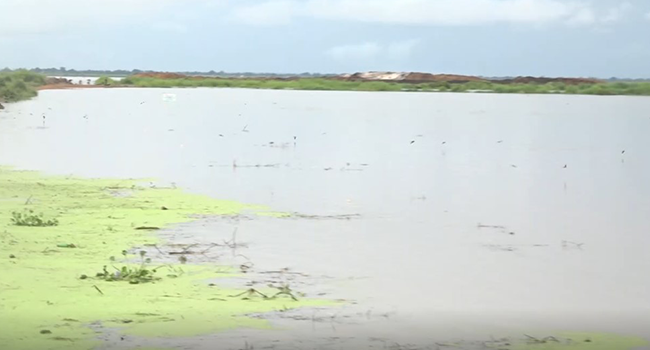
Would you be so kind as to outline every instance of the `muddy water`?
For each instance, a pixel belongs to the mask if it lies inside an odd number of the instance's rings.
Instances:
[[[626,97],[549,96],[513,95],[321,92],[189,89],[97,89],[69,91],[43,91],[36,100],[11,105],[0,114],[0,163],[57,174],[110,177],[155,177],[191,191],[222,198],[271,206],[274,210],[299,213],[299,217],[210,219],[166,232],[186,242],[223,242],[237,227],[237,240],[250,244],[242,253],[259,272],[286,268],[309,276],[292,280],[292,287],[311,296],[342,298],[356,303],[342,308],[263,316],[288,329],[280,332],[238,332],[182,341],[189,348],[217,339],[234,345],[267,344],[290,338],[340,348],[346,344],[383,346],[392,343],[424,345],[439,341],[517,334],[538,330],[617,331],[649,337],[650,311],[650,259],[646,258],[650,241],[650,138],[650,99]],[[261,275],[251,274],[238,282],[265,282]]]

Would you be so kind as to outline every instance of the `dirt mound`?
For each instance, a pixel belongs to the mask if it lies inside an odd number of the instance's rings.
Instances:
[[[354,81],[381,81],[390,82],[413,83],[441,82],[456,83],[481,82],[490,82],[504,84],[543,84],[556,82],[571,85],[600,83],[601,81],[595,79],[577,78],[555,78],[539,77],[523,76],[507,79],[489,79],[473,76],[449,74],[436,74],[416,72],[359,72],[352,74],[344,74],[331,78],[335,80]]]
[[[411,72],[413,73],[408,73],[403,82],[423,83],[421,82],[448,82],[452,83],[473,82],[482,82],[487,80],[473,76],[458,75],[448,74],[439,74],[421,73]]]
[[[360,81],[385,81],[411,83],[442,82],[458,83],[471,82],[481,82],[487,80],[472,76],[444,74],[437,74],[414,72],[360,72],[358,73],[341,75],[333,78],[337,80]]]
[[[563,83],[569,85],[587,84],[591,84],[600,83],[601,81],[595,79],[575,78],[555,78],[539,77],[524,76],[520,77],[517,77],[513,79],[497,80],[492,82],[507,84],[536,84],[559,83]]]
[[[71,79],[61,78],[52,77],[48,77],[45,82],[46,82],[47,85],[69,84],[73,84],[72,80]]]
[[[135,77],[146,78],[167,79],[180,79],[187,78],[187,76],[182,74],[177,73],[157,72],[151,72],[147,73],[140,73],[133,76]]]

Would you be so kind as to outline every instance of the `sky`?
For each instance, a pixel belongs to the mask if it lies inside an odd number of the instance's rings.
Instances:
[[[365,71],[410,71],[491,76],[514,76],[518,75],[591,77],[650,78],[650,0],[270,0],[0,0],[0,67],[21,68],[65,67],[69,69],[136,69],[166,71],[209,71],[299,73],[305,72],[338,73]]]

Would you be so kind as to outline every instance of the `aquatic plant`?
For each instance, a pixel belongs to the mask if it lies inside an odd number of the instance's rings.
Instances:
[[[151,259],[145,258],[146,252],[144,251],[140,251],[141,264],[134,268],[127,266],[122,266],[121,268],[113,267],[116,271],[112,273],[108,271],[107,266],[104,266],[102,272],[97,273],[95,277],[108,282],[121,281],[125,281],[134,284],[149,283],[162,279],[156,276],[157,268],[150,269],[146,266],[151,263]],[[126,258],[127,256],[127,252],[123,250],[122,255]],[[82,275],[80,279],[86,279],[87,275]],[[115,258],[111,256],[111,261],[115,261]]]
[[[35,214],[33,210],[26,210],[22,213],[13,211],[11,221],[13,225],[20,226],[39,227],[58,226],[58,219],[53,219],[45,220],[43,213]]]

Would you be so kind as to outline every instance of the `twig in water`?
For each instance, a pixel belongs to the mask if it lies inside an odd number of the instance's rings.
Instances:
[[[499,229],[503,229],[507,228],[505,226],[495,225],[484,225],[480,223],[477,226],[477,228],[486,228]]]
[[[279,287],[274,287],[280,291],[271,297],[271,299],[275,299],[277,297],[281,295],[286,295],[290,297],[295,301],[299,301],[298,300],[293,294],[291,288],[287,285],[286,284]]]
[[[195,254],[195,252],[190,251],[191,248],[200,245],[198,244],[192,244],[184,248],[183,249],[181,252],[170,252],[169,255],[180,255]]]
[[[240,270],[243,272],[241,273],[245,273],[253,267],[253,264],[249,262],[247,263],[243,263],[245,264],[240,265]]]
[[[104,295],[104,293],[95,285],[92,286],[102,295]]]
[[[156,244],[154,244],[150,246],[153,246],[160,254],[165,255],[165,253],[160,250]]]
[[[261,296],[265,299],[268,299],[268,297],[264,294],[260,292],[253,288],[251,288],[239,294],[235,295],[231,295],[230,297],[239,297],[245,294],[249,295],[244,299],[247,299],[256,295],[260,295]]]
[[[568,241],[562,241],[562,247],[564,248],[568,248],[569,244],[570,245],[580,250],[582,250],[582,245],[583,247],[584,243],[579,243]]]
[[[213,248],[216,247],[221,246],[220,244],[214,243],[209,246],[209,247],[199,253],[202,255],[203,255]]]

